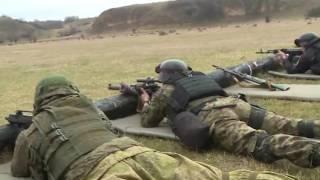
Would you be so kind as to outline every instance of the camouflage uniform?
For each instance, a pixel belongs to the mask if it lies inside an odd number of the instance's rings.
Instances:
[[[285,158],[291,161],[295,164],[304,167],[313,167],[319,165],[320,145],[320,141],[313,139],[298,136],[299,132],[297,127],[299,123],[305,121],[301,119],[292,119],[281,116],[271,112],[266,113],[261,129],[258,130],[248,126],[249,117],[252,108],[250,104],[238,98],[230,96],[231,97],[207,97],[214,99],[208,102],[208,99],[202,99],[190,102],[188,106],[194,107],[196,103],[201,105],[201,101],[206,103],[197,116],[204,122],[210,125],[210,132],[213,142],[216,142],[228,151],[236,153],[253,155],[257,159],[266,162],[272,162],[278,159]],[[150,127],[157,126],[160,121],[166,116],[167,101],[174,89],[172,85],[165,84],[153,97],[149,106],[145,106],[142,112],[142,117],[141,122],[143,127]],[[315,138],[320,138],[320,122],[315,120],[314,130]],[[257,141],[262,136],[267,137],[263,143]]]
[[[105,122],[108,122],[105,116],[98,111],[89,99],[79,93],[78,89],[63,77],[59,76],[55,76],[44,79],[40,82],[36,90],[33,123],[27,130],[21,132],[17,140],[11,167],[13,176],[22,177],[26,177],[31,175],[34,179],[64,179],[68,180],[95,179],[142,179],[146,180],[193,179],[246,179],[250,178],[259,179],[286,179],[291,180],[295,178],[289,176],[268,172],[253,172],[245,170],[239,170],[228,173],[224,173],[214,167],[201,163],[195,162],[180,155],[172,153],[162,153],[145,147],[129,138],[117,138],[111,133],[110,128]],[[73,158],[70,165],[68,160],[73,155],[73,147],[76,148],[76,158]],[[81,152],[87,147],[93,147],[97,141],[99,144],[86,153]],[[86,122],[86,127],[80,126],[82,121]],[[92,136],[90,140],[86,139],[88,133]],[[58,136],[54,133],[58,129]],[[99,136],[102,132],[106,136]],[[76,144],[69,145],[69,141]],[[62,172],[58,176],[56,172]],[[105,131],[98,131],[103,128]],[[70,126],[75,128],[67,128]]]

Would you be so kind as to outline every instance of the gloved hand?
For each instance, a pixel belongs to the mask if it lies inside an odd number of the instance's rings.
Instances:
[[[281,65],[285,64],[284,63],[284,61],[287,61],[289,56],[290,55],[283,53],[285,52],[280,51],[279,52],[275,54],[275,58],[276,62],[277,62]]]
[[[147,106],[149,104],[150,100],[151,99],[149,94],[147,93],[145,89],[141,88],[140,89],[140,94],[139,96],[137,108],[136,107],[137,112],[141,112],[145,106]]]

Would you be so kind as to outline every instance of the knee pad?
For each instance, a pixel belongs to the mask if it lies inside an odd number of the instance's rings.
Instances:
[[[257,140],[255,148],[253,153],[252,154],[254,158],[265,163],[271,163],[281,158],[279,158],[274,155],[272,151],[271,146],[270,139],[271,141],[271,136],[266,133],[259,133],[261,134],[257,134]]]
[[[320,145],[318,144],[319,145],[315,145],[313,148],[313,150],[309,157],[309,159],[311,163],[311,167],[316,167],[320,166]]]
[[[301,136],[309,138],[313,138],[315,137],[314,128],[315,125],[313,121],[311,120],[303,120],[299,122],[298,123],[297,127],[298,131],[298,135]]]
[[[250,118],[249,116],[248,126],[249,126],[255,129],[261,129],[264,120],[266,115],[266,110],[262,108],[258,107],[260,106],[251,105]]]

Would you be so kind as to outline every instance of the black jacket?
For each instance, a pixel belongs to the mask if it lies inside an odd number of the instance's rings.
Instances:
[[[318,45],[319,44],[319,48],[318,46],[307,48],[303,54],[304,55],[292,57],[294,58],[291,59],[293,60],[285,61],[284,66],[287,72],[287,73],[291,74],[298,73],[304,73],[310,69],[313,74],[317,74],[320,75],[320,43],[317,44]]]

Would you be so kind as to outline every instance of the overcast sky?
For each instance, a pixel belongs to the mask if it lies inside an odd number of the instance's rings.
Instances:
[[[30,21],[37,19],[38,20],[63,20],[67,16],[78,16],[82,18],[87,17],[92,17],[97,16],[105,10],[115,7],[118,7],[126,5],[147,3],[161,1],[167,1],[165,0],[0,0],[0,15],[6,15],[11,17],[16,18],[22,19]]]

